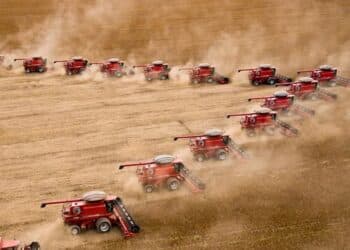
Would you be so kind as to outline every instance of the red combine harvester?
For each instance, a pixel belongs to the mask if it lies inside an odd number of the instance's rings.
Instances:
[[[273,135],[278,128],[282,134],[286,136],[294,136],[298,135],[298,130],[287,123],[278,119],[277,118],[277,113],[268,108],[261,108],[251,113],[233,114],[227,115],[227,118],[241,116],[242,118],[240,122],[242,129],[246,130],[247,135],[250,137],[255,136],[259,132],[264,132],[269,135]]]
[[[315,111],[313,110],[297,104],[295,104],[294,99],[294,95],[292,95],[285,91],[276,91],[272,96],[258,97],[249,98],[248,101],[257,100],[264,100],[264,103],[260,106],[263,107],[268,108],[274,111],[285,113],[286,112],[291,112],[301,115],[299,116],[307,117],[315,115]]]
[[[350,87],[350,79],[339,76],[337,76],[337,68],[333,68],[332,66],[328,65],[321,65],[319,68],[311,70],[304,70],[296,72],[299,74],[306,73],[310,73],[310,77],[315,80],[317,80],[320,84],[325,83],[330,86],[340,85],[346,87]]]
[[[62,60],[54,61],[54,63],[56,63],[60,62],[64,63],[65,70],[67,75],[71,75],[78,74],[82,73],[86,68],[88,64],[88,60],[84,59],[81,57],[74,57],[70,60]]]
[[[171,69],[168,64],[163,62],[164,61],[157,60],[159,61],[155,61],[150,64],[146,65],[139,65],[133,66],[133,68],[137,68],[138,67],[143,68],[144,74],[147,81],[158,80],[168,80],[169,78],[169,73]]]
[[[31,244],[27,245],[23,246],[25,247],[20,247],[20,242],[16,240],[3,240],[0,236],[0,250],[39,250],[40,248],[40,246],[38,242],[32,242]]]
[[[225,77],[216,73],[215,72],[215,67],[214,67],[207,63],[202,63],[197,66],[190,68],[180,68],[179,71],[185,70],[189,70],[190,72],[190,79],[191,83],[196,83],[194,84],[203,83],[211,83],[226,84],[230,82],[230,79],[227,77]]]
[[[153,192],[156,188],[163,186],[167,187],[169,191],[174,191],[179,189],[183,181],[190,187],[193,192],[202,192],[205,188],[205,184],[203,183],[197,178],[190,173],[189,169],[185,167],[182,161],[173,156],[169,155],[161,155],[156,157],[152,160],[142,162],[128,163],[120,165],[118,169],[122,169],[125,167],[130,167],[137,166],[136,174],[137,174],[139,181],[143,187],[145,192],[149,193]]]
[[[225,160],[230,153],[234,154],[238,159],[247,159],[248,157],[245,151],[237,144],[227,135],[224,135],[223,131],[216,129],[212,129],[207,131],[203,134],[195,135],[190,135],[174,137],[175,141],[179,139],[189,139],[189,145],[190,149],[193,154],[195,159],[200,162],[210,158],[215,158],[219,160]]]
[[[277,83],[290,82],[292,81],[292,79],[286,76],[278,74],[276,74],[276,68],[272,67],[270,64],[261,64],[258,68],[240,69],[239,68],[238,72],[244,71],[248,71],[249,73],[248,78],[249,76],[250,83],[255,86],[261,85],[262,84],[266,84],[273,85]]]
[[[77,235],[84,229],[96,228],[99,232],[104,233],[109,232],[113,224],[119,226],[125,238],[128,238],[133,236],[140,231],[140,227],[135,222],[127,210],[122,201],[119,197],[111,195],[107,195],[103,192],[99,191],[92,191],[82,195],[84,197],[77,199],[47,202],[41,204],[42,209],[45,205],[58,204],[64,204],[62,210],[62,216],[65,224],[70,225],[70,230],[73,235]]]
[[[116,58],[112,58],[110,59],[109,59],[105,62],[93,62],[88,64],[91,65],[100,65],[100,71],[104,74],[111,77],[117,77],[119,78],[127,74],[125,70],[125,67],[124,62]]]
[[[40,57],[34,57],[30,58],[17,58],[13,60],[16,61],[23,61],[23,63],[24,69],[26,73],[31,73],[35,72],[39,73],[43,73],[47,71],[47,65],[46,67],[47,61],[47,59]]]
[[[309,77],[303,77],[298,80],[294,82],[276,84],[276,88],[278,86],[288,86],[287,91],[289,93],[303,100],[308,99],[314,99],[319,98],[327,101],[331,101],[337,99],[337,95],[325,90],[318,87],[318,81],[313,79]]]

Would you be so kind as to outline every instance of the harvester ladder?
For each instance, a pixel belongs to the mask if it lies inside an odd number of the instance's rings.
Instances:
[[[229,148],[232,152],[236,154],[236,156],[242,159],[248,159],[249,157],[247,153],[236,143],[231,139],[228,144]]]
[[[337,76],[336,79],[335,78],[337,84],[345,87],[350,87],[350,80],[349,78],[345,78],[340,76]]]
[[[303,116],[305,115],[307,116],[311,116],[315,115],[315,110],[308,108],[298,104],[293,104],[291,108],[292,111],[299,114]]]
[[[139,227],[138,226],[133,219],[122,202],[121,198],[116,198],[113,202],[113,210],[120,223],[120,226],[123,233],[126,238],[132,237],[133,235],[139,231]]]
[[[293,133],[295,135],[299,134],[298,133],[298,130],[289,124],[285,122],[278,119],[276,119],[276,122],[278,126]]]
[[[321,98],[322,99],[327,101],[331,101],[337,99],[337,95],[326,90],[318,88],[318,91],[315,93],[317,93],[317,97]]]
[[[204,190],[205,188],[205,184],[197,177],[191,174],[190,170],[188,168],[184,167],[180,169],[180,174],[184,179],[191,187],[194,192],[199,192]]]

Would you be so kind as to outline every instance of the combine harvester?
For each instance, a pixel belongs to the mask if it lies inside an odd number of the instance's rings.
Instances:
[[[143,73],[144,71],[145,78],[147,81],[158,80],[168,80],[169,78],[169,73],[171,69],[168,64],[163,62],[164,61],[157,60],[159,61],[154,61],[150,64],[146,65],[137,65],[132,67],[135,68],[143,68]]]
[[[190,173],[189,169],[185,167],[182,161],[173,156],[169,155],[159,155],[152,160],[140,162],[128,163],[120,165],[118,169],[122,169],[125,167],[132,167],[137,166],[136,174],[138,178],[146,193],[151,193],[156,189],[160,187],[166,186],[169,191],[175,191],[179,189],[181,185],[184,181],[190,187],[193,192],[202,192],[205,188],[205,184],[203,183],[197,178]]]
[[[5,240],[0,237],[0,250],[39,250],[40,248],[40,244],[37,242],[32,242],[31,244],[27,245],[23,246],[25,247],[20,247],[20,241],[14,240]]]
[[[276,88],[278,86],[288,86],[287,90],[286,91],[290,94],[294,95],[298,98],[302,100],[309,99],[315,99],[317,98],[328,101],[332,101],[337,99],[337,95],[325,90],[318,87],[318,81],[313,79],[309,77],[303,77],[298,80],[294,82],[276,84]]]
[[[190,71],[190,82],[195,84],[202,83],[212,83],[225,84],[230,83],[230,78],[221,75],[216,73],[215,71],[215,67],[207,63],[202,63],[197,66],[189,68],[180,68],[179,71],[187,70]]]
[[[85,193],[82,198],[69,200],[46,202],[41,204],[42,209],[45,205],[58,204],[64,204],[62,210],[62,216],[64,223],[70,226],[70,231],[72,235],[78,235],[82,230],[87,229],[96,228],[98,232],[103,233],[110,231],[113,225],[118,225],[125,238],[130,238],[140,231],[140,227],[135,222],[127,210],[122,201],[118,196],[108,195],[101,191],[90,191],[92,192]]]
[[[251,113],[233,114],[227,115],[227,118],[234,117],[242,117],[240,123],[242,129],[246,131],[247,136],[251,137],[257,134],[262,132],[269,135],[274,135],[277,128],[283,135],[288,136],[298,136],[298,130],[287,123],[278,119],[277,118],[277,112],[273,111],[268,108],[261,108]]]
[[[119,78],[123,76],[127,75],[124,62],[119,60],[118,58],[112,58],[110,59],[109,59],[105,62],[93,62],[88,64],[91,65],[100,65],[100,72],[107,76],[112,77],[117,77]]]
[[[273,85],[277,83],[291,82],[292,80],[291,78],[283,75],[277,74],[276,73],[276,68],[273,67],[269,64],[262,64],[257,68],[239,69],[238,72],[247,71],[249,72],[248,75],[249,80],[252,85],[257,86],[264,84]]]
[[[302,70],[297,72],[297,74],[307,73],[311,73],[309,75],[312,79],[316,80],[321,84],[325,84],[329,86],[333,86],[338,85],[346,87],[350,87],[350,79],[339,76],[337,76],[337,68],[333,68],[332,66],[328,65],[321,65],[319,68],[311,70]]]
[[[248,100],[249,102],[253,100],[264,100],[260,107],[264,107],[280,113],[287,113],[291,112],[299,115],[305,118],[305,117],[309,117],[315,115],[315,111],[313,110],[300,105],[296,104],[294,100],[295,95],[292,95],[285,91],[277,91],[271,96],[257,97],[249,98]]]
[[[23,61],[23,66],[26,73],[43,73],[47,71],[47,59],[39,56],[38,57],[26,58],[17,58],[13,60],[16,61]]]
[[[237,144],[227,135],[224,135],[223,131],[216,129],[212,129],[207,131],[203,134],[195,135],[189,135],[173,137],[175,141],[179,139],[189,139],[189,146],[192,153],[194,157],[197,161],[201,162],[207,159],[214,158],[220,160],[226,160],[229,154],[233,154],[236,158],[241,159],[248,159],[248,156],[244,150]]]
[[[66,72],[66,75],[72,75],[79,74],[86,70],[88,64],[88,60],[81,58],[83,57],[76,56],[78,57],[74,57],[70,60],[62,60],[54,61],[54,63],[64,63],[64,67]]]

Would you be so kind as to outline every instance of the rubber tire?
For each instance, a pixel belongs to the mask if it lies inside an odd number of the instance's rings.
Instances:
[[[68,70],[67,72],[66,70],[66,74],[69,76],[73,75],[72,71]]]
[[[76,225],[72,225],[70,228],[70,230],[71,234],[75,236],[76,235],[80,234],[81,233],[81,229],[80,226]]]
[[[253,137],[257,134],[256,133],[254,130],[250,129],[249,128],[246,132],[247,136],[249,137]]]
[[[253,81],[252,84],[254,86],[259,86],[261,84],[257,81]]]
[[[115,75],[117,78],[121,78],[123,74],[120,72],[116,72]]]
[[[267,81],[268,84],[271,85],[275,85],[276,81],[275,79],[271,78],[270,77]]]
[[[221,161],[223,161],[227,159],[227,152],[221,149],[222,150],[218,150],[216,153],[216,158]]]
[[[160,80],[167,80],[169,78],[165,75],[161,75],[160,78]]]
[[[101,233],[106,233],[110,231],[112,226],[110,220],[106,218],[102,217],[104,218],[99,218],[96,222],[97,231]]]
[[[197,79],[193,79],[192,82],[194,84],[199,84],[201,82]]]
[[[202,154],[196,154],[195,157],[196,161],[201,162],[203,162],[205,160],[205,156]]]
[[[179,180],[175,179],[177,178],[171,177],[167,179],[167,186],[169,191],[176,191],[180,188],[180,184]]]
[[[144,186],[144,191],[147,193],[152,193],[154,190],[154,186],[150,184]]]
[[[40,248],[40,244],[37,242],[33,242],[29,245],[30,249],[31,250],[39,250]]]
[[[43,73],[44,72],[44,68],[40,67],[39,67],[38,71],[39,73]]]
[[[151,82],[153,79],[150,77],[146,77],[146,81]]]
[[[26,68],[25,71],[25,73],[31,73],[30,69],[28,68]]]
[[[214,79],[210,77],[207,78],[207,83],[214,83]]]

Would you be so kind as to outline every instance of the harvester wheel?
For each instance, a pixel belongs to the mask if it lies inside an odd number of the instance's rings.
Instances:
[[[111,227],[111,223],[109,219],[105,218],[99,218],[96,223],[96,225],[98,232],[102,233],[106,233],[106,232],[110,231]]]
[[[29,246],[30,250],[40,250],[40,244],[37,242],[32,242]]]
[[[38,71],[39,73],[43,73],[44,72],[44,68],[43,67],[39,67]]]
[[[270,136],[273,136],[275,133],[275,131],[273,127],[267,127],[264,129],[266,134]]]
[[[273,78],[269,78],[267,81],[268,84],[270,85],[274,85],[276,82],[277,81]]]
[[[213,78],[209,77],[207,79],[208,84],[209,83],[213,83],[214,82]]]
[[[31,72],[29,68],[25,68],[25,72],[28,73],[30,73]]]
[[[227,156],[227,155],[226,151],[225,151],[221,149],[222,150],[218,150],[216,153],[216,155],[217,159],[221,161],[226,160]]]
[[[252,80],[252,85],[257,86],[261,85],[260,84],[260,82],[256,80],[254,80],[253,82]]]
[[[121,72],[117,72],[116,71],[115,76],[119,78],[122,77],[122,73]]]
[[[253,137],[257,134],[256,133],[254,129],[248,129],[246,132],[247,136],[249,137]]]
[[[335,87],[337,85],[335,81],[329,81],[328,86],[333,87]]]
[[[196,154],[195,157],[196,161],[201,162],[203,162],[205,160],[205,156],[202,154]]]
[[[165,75],[161,75],[160,78],[160,80],[167,80],[167,76]]]
[[[144,191],[147,193],[152,193],[154,190],[154,186],[150,184],[144,186]]]
[[[80,226],[76,225],[74,225],[70,227],[70,231],[72,235],[76,235],[80,234],[81,230]]]
[[[171,191],[175,191],[179,189],[180,185],[180,184],[179,180],[175,179],[177,178],[171,177],[167,179],[167,186],[170,192]]]
[[[194,79],[193,78],[191,82],[194,84],[199,84],[200,83],[199,79],[195,78]]]

